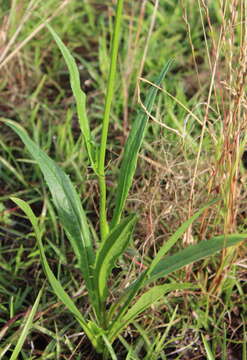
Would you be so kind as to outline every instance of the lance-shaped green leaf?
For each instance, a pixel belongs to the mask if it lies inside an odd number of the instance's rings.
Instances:
[[[51,270],[47,260],[45,254],[44,248],[42,242],[42,232],[39,227],[38,223],[38,219],[37,219],[29,205],[24,201],[20,199],[12,197],[11,200],[15,202],[22,210],[26,215],[30,221],[34,229],[37,240],[41,258],[42,265],[47,278],[53,290],[56,295],[63,303],[66,307],[74,316],[81,326],[92,343],[97,349],[99,345],[98,342],[99,340],[97,335],[92,332],[90,327],[87,324],[84,318],[72,300],[64,290],[60,282],[56,278]]]
[[[118,311],[115,320],[117,321],[127,310],[129,305],[134,297],[144,285],[149,275],[157,264],[164,256],[170,249],[182,236],[188,228],[207,208],[217,201],[217,199],[215,199],[198,211],[190,218],[181,225],[177,230],[165,243],[158,252],[152,262],[148,269],[142,272],[141,276],[139,276],[137,280],[132,283],[128,288],[124,290],[123,294],[120,298],[117,303],[113,304],[109,312],[109,318],[111,319],[114,313],[116,313],[116,309],[122,306]]]
[[[164,244],[160,249],[153,260],[149,268],[147,273],[148,275],[152,272],[155,267],[162,259],[172,246],[174,246],[176,242],[180,239],[187,230],[192,223],[210,206],[216,202],[218,201],[218,199],[214,199],[198,211],[180,226],[177,230]]]
[[[79,263],[79,265],[92,301],[93,301],[95,297],[93,293],[94,288],[93,283],[93,274],[94,254],[89,229],[86,217],[82,207],[80,199],[69,178],[58,165],[41,150],[29,137],[25,130],[18,124],[10,120],[6,120],[5,123],[13,129],[20,137],[35,160],[38,164],[43,174],[50,191],[61,222],[66,232]]]
[[[96,150],[93,145],[89,124],[86,111],[86,97],[85,93],[81,90],[80,77],[79,72],[75,61],[73,57],[68,49],[64,44],[60,38],[52,28],[51,26],[47,24],[47,27],[51,33],[53,37],[63,56],[69,71],[71,88],[76,101],[77,112],[79,120],[80,127],[85,141],[88,154],[92,167],[97,174],[96,154]]]
[[[151,263],[152,271],[147,270],[143,271],[140,275],[128,288],[124,290],[123,294],[117,303],[112,306],[109,316],[112,318],[115,310],[122,305],[121,309],[118,312],[114,321],[119,321],[123,316],[127,309],[127,307],[131,301],[141,288],[184,267],[185,266],[209,256],[213,255],[219,251],[231,246],[233,246],[247,239],[247,234],[232,234],[234,235],[218,236],[213,238],[188,247],[171,256],[168,256],[156,263],[154,268]],[[184,223],[178,230],[182,230]],[[197,215],[199,216],[197,212],[193,217]]]
[[[130,187],[132,183],[134,174],[136,167],[139,152],[145,133],[149,116],[152,110],[153,106],[158,90],[156,87],[152,87],[148,92],[146,99],[144,103],[145,110],[141,108],[133,125],[126,143],[123,156],[122,164],[121,164],[116,195],[115,206],[111,225],[112,229],[117,223],[119,223],[124,206]],[[170,67],[172,61],[170,60],[165,66],[157,79],[154,83],[155,85],[160,86],[161,83]]]
[[[149,290],[141,296],[122,318],[117,321],[114,321],[113,325],[109,332],[109,337],[112,342],[124,328],[131,322],[141,313],[147,309],[152,305],[159,300],[168,292],[178,290],[182,290],[195,287],[189,283],[177,284],[179,283],[168,284],[160,285],[156,286]]]
[[[142,287],[163,277],[168,275],[173,272],[182,268],[187,265],[211,255],[213,255],[224,248],[236,245],[236,244],[247,239],[247,234],[231,234],[233,235],[218,236],[206,241],[202,241],[196,245],[192,245],[172,256],[168,256],[157,263],[148,277],[147,275],[146,277],[147,271],[143,272],[140,276],[129,288],[123,298],[132,296]],[[114,319],[113,325],[109,333],[110,339],[114,340],[121,330],[129,324],[139,313],[147,308],[154,301],[152,297],[157,298],[157,300],[162,291],[162,286],[156,286],[142,296],[132,308],[123,316],[116,315],[118,316]],[[122,310],[120,314],[125,314]],[[124,305],[123,307],[124,311],[126,308]],[[156,290],[157,288],[157,296],[156,294]],[[150,297],[150,303],[148,302]]]
[[[214,237],[208,240],[201,241],[197,244],[189,246],[186,248],[171,256],[166,257],[157,263],[153,270],[150,274],[146,284],[154,281],[184,267],[185,266],[209,256],[213,255],[219,251],[225,248],[236,245],[242,241],[247,240],[247,234],[232,234],[230,235],[225,235]]]
[[[97,253],[95,265],[95,269],[94,273],[95,275],[96,285],[101,302],[105,301],[108,294],[107,282],[109,275],[114,267],[116,261],[120,255],[122,255],[128,245],[129,244],[136,220],[136,215],[130,215],[114,228],[103,243],[101,245]]]

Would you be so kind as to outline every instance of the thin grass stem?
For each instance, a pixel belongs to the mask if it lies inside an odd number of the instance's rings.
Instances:
[[[124,0],[118,0],[117,5],[116,15],[113,36],[111,51],[111,59],[109,75],[108,79],[106,95],[104,111],[102,129],[100,149],[98,170],[99,176],[98,178],[100,191],[100,227],[101,239],[104,240],[108,233],[107,213],[106,206],[106,193],[105,170],[105,159],[107,140],[109,124],[111,106],[114,92],[114,86],[116,73],[117,59],[119,44],[120,33],[123,4]]]

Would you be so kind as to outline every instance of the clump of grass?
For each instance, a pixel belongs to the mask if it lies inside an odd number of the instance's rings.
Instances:
[[[206,141],[210,141],[214,156],[211,160],[211,177],[208,181],[207,188],[208,193],[221,194],[221,200],[220,204],[221,214],[216,215],[219,226],[224,228],[224,233],[235,232],[238,226],[237,218],[239,213],[238,209],[240,205],[240,195],[242,186],[238,180],[240,178],[241,158],[246,140],[245,134],[247,129],[246,116],[246,98],[244,88],[246,73],[246,50],[247,46],[246,37],[246,24],[242,21],[245,11],[243,2],[219,3],[207,4],[203,1],[198,1],[198,5],[206,50],[208,70],[210,74],[210,79],[208,91],[203,111],[202,128],[196,163],[194,170],[190,195],[190,212],[193,207],[194,198],[196,193],[195,189],[196,179],[199,172],[199,164],[206,146]],[[227,272],[230,270],[239,250],[239,246],[233,249],[223,251],[219,268],[210,288],[213,293],[218,293],[222,291]],[[209,213],[202,221],[200,232],[205,234],[210,224],[208,219],[214,215],[209,209]],[[187,34],[190,35],[190,28],[185,7],[184,8],[186,23],[189,29]],[[194,48],[192,39],[190,38],[191,46],[193,55]],[[194,55],[193,57],[197,71],[197,65]]]

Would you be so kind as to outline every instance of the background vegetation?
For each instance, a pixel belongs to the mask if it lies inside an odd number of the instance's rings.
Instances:
[[[111,280],[112,298],[118,297],[117,286],[125,287],[148,265],[161,246],[180,225],[213,197],[220,197],[219,201],[200,217],[179,241],[174,251],[221,233],[246,232],[246,176],[241,161],[246,141],[246,52],[247,48],[246,7],[244,0],[218,1],[125,0],[117,78],[112,109],[107,157],[108,209],[111,217],[113,195],[116,188],[116,178],[124,144],[138,107],[146,94],[147,82],[154,79],[169,59],[175,59],[160,91],[139,158],[135,179],[127,204],[127,212],[136,212],[140,215],[133,243],[118,263]],[[97,233],[99,229],[97,213],[99,193],[97,181],[87,162],[85,147],[79,128],[66,65],[45,24],[48,20],[75,57],[80,71],[81,82],[86,93],[88,114],[95,138],[99,139],[110,56],[110,48],[116,1],[56,1],[1,1],[0,64],[1,79],[0,116],[15,120],[21,124],[40,147],[50,155],[69,174],[81,196],[82,203]],[[58,301],[45,278],[40,263],[39,254],[32,227],[18,207],[10,200],[10,196],[18,196],[27,201],[42,222],[45,248],[49,264],[69,294],[76,299],[78,306],[85,315],[89,310],[85,300],[86,290],[75,267],[76,261],[55,213],[46,185],[38,168],[30,158],[19,139],[5,126],[1,124],[0,185],[0,340],[0,358],[9,359],[40,289],[44,286],[39,306],[18,359],[99,359],[75,321]],[[178,282],[190,281],[196,285],[196,290],[173,291],[129,326],[113,347],[119,359],[246,359],[246,246],[243,244],[177,272],[171,277]]]

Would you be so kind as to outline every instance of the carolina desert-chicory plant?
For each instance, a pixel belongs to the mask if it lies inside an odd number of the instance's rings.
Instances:
[[[121,333],[138,315],[164,296],[168,292],[179,289],[186,289],[193,286],[187,283],[171,283],[160,285],[155,285],[145,292],[146,285],[153,283],[157,280],[193,262],[213,254],[222,249],[236,244],[246,239],[247,234],[235,234],[218,236],[206,241],[202,241],[171,256],[165,256],[170,249],[190,226],[214,201],[205,206],[184,223],[180,227],[160,249],[148,268],[141,273],[128,287],[122,290],[122,295],[114,303],[108,304],[108,298],[109,292],[107,284],[109,278],[117,260],[124,252],[129,245],[137,219],[136,213],[123,218],[123,212],[128,193],[132,183],[139,152],[145,133],[149,116],[153,106],[158,90],[155,86],[149,88],[144,105],[139,111],[126,142],[118,179],[114,205],[113,217],[109,223],[107,216],[106,201],[105,158],[110,112],[114,89],[121,20],[123,5],[123,0],[118,0],[111,50],[111,60],[102,125],[101,140],[99,145],[95,147],[86,111],[86,95],[81,89],[79,73],[74,59],[55,31],[48,25],[49,30],[62,54],[69,70],[71,86],[76,102],[77,112],[80,126],[84,139],[90,165],[98,179],[100,194],[100,236],[95,251],[86,215],[83,209],[79,195],[76,191],[70,179],[59,166],[32,141],[25,130],[18,123],[5,119],[1,119],[17,133],[40,168],[50,191],[57,214],[73,249],[88,292],[88,300],[91,306],[91,312],[89,317],[85,317],[54,275],[47,261],[42,240],[42,234],[38,219],[27,202],[16,198],[11,198],[26,214],[34,228],[40,252],[41,261],[46,275],[54,292],[76,319],[96,350],[106,357],[110,355],[113,359],[117,359],[111,344]],[[153,84],[160,86],[171,64],[169,60]]]

